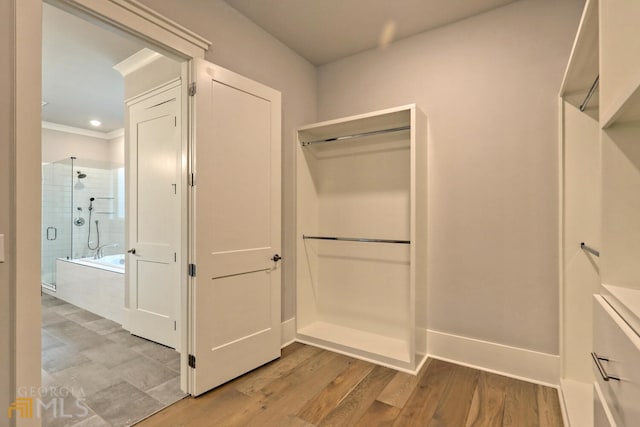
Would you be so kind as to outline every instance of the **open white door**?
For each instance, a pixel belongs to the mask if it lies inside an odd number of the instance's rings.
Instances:
[[[281,98],[279,92],[203,60],[195,59],[192,68],[196,85],[192,103],[192,171],[195,175],[195,185],[191,187],[191,261],[194,265],[195,274],[190,283],[191,319],[190,352],[191,394],[198,395],[272,360],[280,356],[280,341],[281,269],[279,264],[281,217],[281,159]]]
[[[128,204],[130,245],[127,267],[127,274],[129,286],[129,317],[128,326],[131,333],[173,348],[178,344],[177,322],[180,290],[180,270],[178,266],[180,242],[180,213],[181,127],[181,85],[178,81],[152,93],[133,100],[129,104],[129,169],[130,191]]]

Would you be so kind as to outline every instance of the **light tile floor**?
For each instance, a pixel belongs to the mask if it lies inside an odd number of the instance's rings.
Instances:
[[[116,323],[46,294],[42,294],[42,384],[49,395],[41,399],[46,407],[42,409],[42,427],[115,427],[128,426],[186,396],[179,388],[180,355],[175,350],[135,336],[124,330]]]

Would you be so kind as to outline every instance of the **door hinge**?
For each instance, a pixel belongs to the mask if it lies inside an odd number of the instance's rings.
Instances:
[[[177,330],[177,321],[174,321],[174,331]]]
[[[196,178],[195,173],[191,173],[190,176],[190,186],[195,186],[196,184]]]
[[[189,354],[188,357],[188,366],[195,369],[196,367],[196,359],[194,355]]]
[[[178,253],[174,252],[174,262],[177,262],[177,254]]]
[[[196,265],[191,263],[190,263],[188,267],[188,272],[189,276],[194,277],[196,277]]]
[[[197,91],[196,87],[196,83],[194,82],[189,85],[189,96],[193,96],[195,95]]]

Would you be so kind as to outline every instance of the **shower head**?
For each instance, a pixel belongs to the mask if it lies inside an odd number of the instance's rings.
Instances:
[[[92,197],[90,198],[90,202],[92,202],[96,199],[93,197]]]
[[[83,179],[87,177],[87,175],[86,174],[81,172],[82,171],[77,171],[77,178],[79,179]]]

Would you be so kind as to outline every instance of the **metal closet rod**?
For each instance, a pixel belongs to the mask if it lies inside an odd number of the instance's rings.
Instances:
[[[582,249],[598,257],[600,256],[600,252],[588,246],[583,242],[582,241],[580,245],[581,249]]]
[[[303,239],[327,240],[340,241],[364,242],[369,243],[383,243],[406,244],[410,244],[410,240],[403,240],[385,239],[363,238],[338,237],[317,236],[313,236],[303,235]]]
[[[300,142],[302,146],[305,146],[313,144],[320,143],[339,141],[368,136],[387,133],[396,132],[402,131],[411,129],[409,125],[405,126],[366,132],[355,134],[342,136],[323,139],[308,141],[302,141]]]
[[[597,88],[599,84],[599,75],[598,75],[595,80],[585,98],[581,105],[580,104],[579,108],[582,113],[586,108]]]

